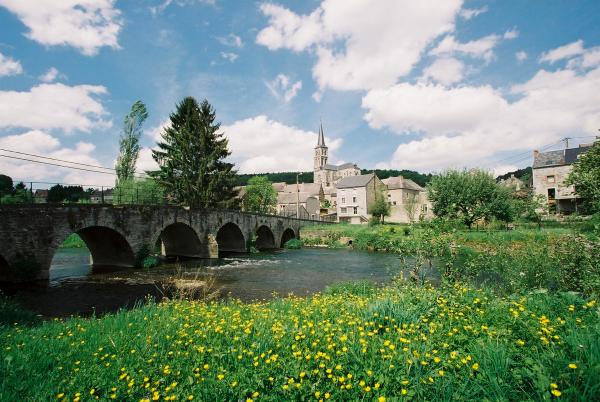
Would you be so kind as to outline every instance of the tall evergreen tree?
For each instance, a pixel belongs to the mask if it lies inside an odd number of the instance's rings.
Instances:
[[[235,172],[232,164],[223,160],[230,155],[228,148],[228,141],[219,131],[220,123],[215,122],[215,111],[206,99],[200,104],[192,97],[186,97],[177,106],[175,112],[170,115],[170,125],[162,132],[162,141],[158,143],[158,149],[153,151],[153,157],[159,166],[159,170],[150,173],[164,189],[165,195],[179,204],[197,208],[227,208],[233,205]]]
[[[119,140],[120,149],[120,153],[117,159],[115,168],[117,175],[117,183],[132,180],[135,173],[135,167],[139,154],[140,148],[139,141],[141,134],[141,126],[148,116],[145,104],[141,100],[137,100],[132,106],[130,111],[127,115],[124,120],[123,132]]]

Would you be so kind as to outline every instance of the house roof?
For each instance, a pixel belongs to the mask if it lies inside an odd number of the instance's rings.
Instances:
[[[376,177],[374,173],[370,173],[372,174],[352,176],[345,177],[339,180],[336,185],[337,188],[345,188],[364,187],[375,177]]]
[[[590,150],[592,146],[578,146],[580,147],[546,152],[541,152],[534,156],[533,168],[538,168],[565,165],[570,165],[576,162],[580,156]]]
[[[539,168],[544,167],[565,165],[564,150],[557,150],[559,151],[540,152],[534,157],[533,168]]]
[[[312,195],[319,195],[321,190],[321,183],[300,183],[297,188],[297,184],[288,184],[283,187],[279,192],[292,193],[296,193],[297,191],[309,193]]]
[[[278,193],[277,204],[295,204],[299,201],[301,203],[306,203],[307,199],[311,198],[318,199],[313,195],[306,192],[302,192],[298,193]]]
[[[584,154],[590,150],[592,146],[581,146],[577,148],[566,149],[565,152],[565,163],[568,164],[572,164],[576,162],[580,156],[580,155]]]
[[[272,183],[272,187],[278,192],[283,190],[287,184],[284,182],[275,182],[277,183]]]
[[[425,189],[410,179],[407,179],[402,176],[398,176],[394,177],[390,177],[382,180],[389,190],[396,189],[407,189],[415,191],[425,191]]]

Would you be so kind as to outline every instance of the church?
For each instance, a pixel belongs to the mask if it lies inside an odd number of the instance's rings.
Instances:
[[[325,144],[323,129],[321,122],[318,137],[317,147],[315,147],[314,162],[314,178],[313,182],[320,184],[325,188],[332,187],[342,178],[352,176],[357,176],[361,174],[361,172],[357,165],[353,163],[346,163],[339,165],[335,165],[327,164],[328,156],[328,148]]]

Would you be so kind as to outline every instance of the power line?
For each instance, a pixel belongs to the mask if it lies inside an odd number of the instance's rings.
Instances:
[[[40,158],[45,159],[73,164],[77,165],[90,167],[103,169],[110,170],[114,170],[116,169],[112,168],[101,166],[82,163],[69,161],[56,158],[49,157],[33,154],[17,151],[6,149],[0,148],[0,151],[8,152],[23,155]]]

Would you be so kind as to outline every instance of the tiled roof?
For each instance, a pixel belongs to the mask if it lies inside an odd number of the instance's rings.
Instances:
[[[336,185],[337,189],[342,188],[365,187],[375,176],[374,174],[369,174],[365,175],[350,176],[340,179]]]
[[[389,190],[395,189],[407,189],[417,191],[425,191],[425,189],[410,179],[403,178],[401,175],[396,177],[390,177],[381,181],[385,184]]]
[[[534,159],[533,168],[536,168],[565,165],[564,150],[557,150],[559,151],[540,152]]]
[[[565,163],[570,165],[571,164],[575,163],[578,159],[579,156],[587,152],[591,149],[591,146],[581,146],[577,148],[567,149],[565,151]]]
[[[326,170],[331,170],[336,171],[344,169],[355,168],[359,168],[353,163],[346,163],[339,165],[335,165],[327,164],[322,167]]]
[[[277,202],[279,204],[296,204],[299,198],[300,203],[305,203],[308,198],[313,198],[318,199],[313,195],[306,192],[302,192],[298,193],[278,193],[278,197]]]

